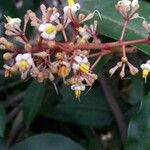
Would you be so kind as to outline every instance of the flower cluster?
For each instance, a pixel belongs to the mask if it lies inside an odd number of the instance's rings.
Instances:
[[[126,18],[130,19],[131,20],[139,17],[139,15],[140,14],[136,13],[139,8],[139,5],[138,0],[132,0],[132,2],[129,0],[121,0],[121,2],[120,0],[116,6],[116,9]]]
[[[21,43],[20,47],[9,41],[3,37],[0,38],[0,48],[4,50],[10,50],[4,54],[3,57],[6,61],[6,63],[4,66],[5,72],[5,76],[7,77],[17,73],[21,73],[21,79],[25,80],[29,75],[33,77],[40,82],[42,82],[46,79],[48,79],[54,83],[57,77],[61,77],[65,84],[69,85],[74,92],[76,98],[80,99],[81,92],[86,90],[86,87],[91,87],[96,79],[98,78],[96,74],[92,73],[94,68],[100,60],[102,56],[110,54],[109,46],[104,46],[99,39],[96,31],[98,23],[98,21],[94,20],[93,24],[88,25],[84,22],[91,19],[93,19],[96,11],[87,15],[80,13],[76,13],[80,8],[80,4],[73,1],[75,0],[68,0],[68,5],[64,7],[63,14],[60,14],[56,7],[50,7],[46,8],[43,4],[39,7],[43,15],[39,18],[32,10],[28,10],[24,17],[24,22],[19,18],[12,18],[9,16],[5,16],[7,23],[5,23],[5,33],[7,36],[11,36],[15,37],[16,41]],[[138,0],[133,0],[132,2],[129,0],[120,0],[116,6],[117,10],[123,15],[126,20],[129,20],[140,17],[138,16],[137,11],[139,7]],[[123,52],[123,56],[120,62],[118,62],[116,66],[110,70],[110,74],[113,75],[117,69],[122,67],[120,75],[122,79],[125,75],[125,67],[126,63],[129,67],[131,75],[138,73],[138,69],[131,64],[128,60],[125,51],[125,46],[123,42],[123,38],[120,38],[121,43],[122,41]],[[35,29],[36,33],[33,39],[29,39],[26,35],[26,29],[28,23]],[[143,70],[143,78],[146,78],[150,70],[150,64],[148,60],[147,63],[140,66]],[[150,32],[150,28],[148,23],[143,22],[143,26]],[[68,30],[72,30],[72,34],[70,38],[66,34]],[[62,35],[64,39],[63,42],[58,40],[58,35]],[[89,58],[96,58],[95,63],[91,64]],[[98,49],[99,51],[93,53],[92,49]],[[123,36],[125,28],[124,29],[122,35]],[[97,48],[94,48],[96,44]]]

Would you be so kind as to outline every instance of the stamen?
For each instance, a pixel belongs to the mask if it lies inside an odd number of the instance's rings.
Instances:
[[[27,61],[25,60],[20,60],[22,61],[18,62],[18,66],[20,70],[21,71],[26,71],[28,69],[29,65]]]
[[[145,80],[145,84],[146,83],[148,74],[149,74],[149,71],[145,69],[144,69],[142,73],[142,78],[146,79]]]
[[[68,4],[69,7],[70,5],[70,7],[74,5],[75,4],[74,0],[67,0]]]
[[[46,28],[46,32],[49,34],[53,33],[55,29],[54,26],[49,26]]]
[[[80,98],[81,94],[81,91],[79,90],[75,90],[75,94],[76,98]]]
[[[83,73],[87,74],[89,71],[90,67],[87,65],[83,63],[80,65],[80,69]]]

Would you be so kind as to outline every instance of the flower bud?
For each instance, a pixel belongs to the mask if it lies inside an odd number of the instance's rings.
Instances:
[[[58,60],[62,60],[64,57],[62,53],[60,52],[59,51],[56,55],[56,59]]]
[[[54,41],[49,41],[48,44],[49,48],[53,48],[52,49],[56,47],[56,42]]]
[[[58,31],[62,31],[64,28],[62,24],[60,24],[56,26],[56,30]]]
[[[59,67],[58,71],[58,75],[61,77],[65,77],[68,76],[69,72],[69,70],[66,66],[63,66]]]
[[[0,49],[5,50],[6,48],[6,46],[2,45],[0,45]]]
[[[30,44],[25,44],[24,47],[27,52],[31,52],[32,48],[32,45]]]
[[[6,53],[3,55],[3,59],[6,60],[10,60],[12,58],[13,54],[11,53]]]

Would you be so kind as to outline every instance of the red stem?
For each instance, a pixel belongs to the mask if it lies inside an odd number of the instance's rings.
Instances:
[[[110,49],[114,47],[119,47],[123,45],[124,44],[126,46],[132,45],[136,44],[149,43],[148,39],[146,37],[145,39],[135,40],[129,41],[119,42],[121,41],[106,43],[102,43],[104,44],[98,43],[92,43],[86,44],[88,43],[84,44],[80,44],[73,47],[71,48],[74,49]]]
[[[124,37],[125,32],[129,21],[129,19],[130,18],[126,17],[124,22],[121,35],[119,40],[122,41]]]
[[[108,49],[112,51],[114,50],[111,48],[117,47],[121,47],[123,45],[127,46],[131,45],[140,44],[146,43],[144,44],[150,44],[150,39],[148,38],[144,38],[144,39],[128,41],[120,41],[105,43],[90,43],[80,44],[68,43],[70,42],[66,43],[56,43],[56,44],[55,48],[51,48],[51,50],[55,50],[59,49],[58,50],[71,52],[77,49],[86,50],[84,49],[89,50],[106,50]],[[38,45],[32,45],[32,51],[33,53],[42,51],[46,51],[46,50],[50,49],[47,44],[44,44],[42,43],[40,48]],[[16,51],[15,47],[14,50]],[[18,50],[21,51],[21,50],[22,49]]]

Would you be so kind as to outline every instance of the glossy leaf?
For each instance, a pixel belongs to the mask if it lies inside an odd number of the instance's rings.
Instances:
[[[15,17],[17,15],[17,11],[15,5],[15,4],[12,0],[6,1],[7,0],[3,1],[0,1],[0,13],[2,13],[6,15],[7,16],[8,15],[12,15],[10,16]],[[3,17],[2,15],[1,17]]]
[[[95,1],[90,0],[86,0],[86,3],[83,3],[83,11],[87,13],[97,10],[101,13],[102,18],[102,22],[100,19],[99,22],[99,26],[97,30],[99,32],[104,35],[105,35],[114,39],[119,39],[121,33],[123,20],[123,17],[116,11],[115,6],[118,2],[118,0],[112,0],[114,1],[106,0],[93,0]],[[136,19],[132,21],[128,25],[125,36],[125,40],[133,40],[138,39],[145,38],[149,35],[145,32],[147,31],[141,25],[143,20],[141,19]],[[147,12],[150,12],[150,3],[144,2],[145,1],[140,1],[140,15],[147,19],[149,22],[149,13]],[[140,44],[142,45],[136,45],[137,49],[138,48],[145,53],[150,55],[150,48],[149,46],[145,44]],[[97,19],[99,19],[98,17]]]
[[[38,112],[38,110],[39,110],[42,103],[42,101],[44,97],[44,84],[41,84],[36,81],[33,81],[30,85],[26,91],[24,99],[23,106],[24,120],[27,125],[30,125],[34,118]]]
[[[141,102],[143,99],[143,78],[142,80],[141,75],[142,74],[138,75],[137,76],[132,78],[132,83],[130,84],[129,93],[129,103],[134,104],[132,105],[139,103],[137,102]]]
[[[3,141],[5,140],[0,138],[0,150],[6,150],[6,141]]]
[[[84,148],[80,146],[80,145],[73,141],[71,139],[61,135],[53,134],[42,134],[34,136],[33,136],[19,143],[18,143],[11,148],[10,150],[84,150]]]
[[[0,137],[3,137],[4,135],[6,123],[6,117],[5,110],[4,106],[0,103]]]
[[[75,123],[75,124],[91,126],[96,127],[101,127],[107,125],[108,125],[112,122],[113,118],[113,117],[110,110],[109,109],[104,96],[101,91],[102,91],[100,87],[97,84],[95,87],[94,85],[87,95],[82,94],[80,101],[79,100],[75,98],[73,91],[71,91],[71,89],[65,86],[63,87],[62,92],[63,100],[59,101],[59,103],[51,109],[50,110],[50,105],[47,103],[42,107],[41,113],[46,116],[57,120],[61,120],[67,122]],[[53,98],[49,98],[49,99],[47,102],[48,102]]]
[[[141,150],[149,150],[150,148],[150,141],[149,143],[150,135],[150,93],[144,100],[140,110],[137,114],[134,115],[129,124],[128,133],[128,139],[125,148],[125,150],[134,150],[132,149]]]

